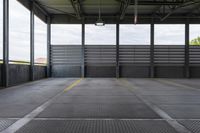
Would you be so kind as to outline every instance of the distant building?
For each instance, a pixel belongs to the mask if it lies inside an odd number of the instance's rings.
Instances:
[[[46,64],[47,63],[47,59],[45,58],[37,58],[36,60],[35,58],[35,63],[42,64]]]

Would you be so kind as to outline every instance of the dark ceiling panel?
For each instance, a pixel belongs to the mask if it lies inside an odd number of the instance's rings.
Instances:
[[[176,14],[176,16],[183,18],[188,18],[188,15],[198,19],[200,15],[200,0],[193,0],[193,2],[189,0],[138,0],[138,13],[139,19],[144,15],[148,16],[153,17],[157,20],[158,19],[162,20],[162,18],[167,19]],[[72,7],[72,2],[70,1],[74,1],[79,3],[81,7],[80,14],[81,12],[81,18],[83,19],[91,20],[91,17],[96,19],[98,17],[99,5],[99,0],[36,0],[37,4],[38,4],[53,17],[53,19],[60,19],[57,21],[61,22],[62,20],[60,17],[61,16],[66,16],[63,19],[63,22],[67,22],[66,20],[71,23],[73,19],[73,23],[76,18],[79,23],[82,20],[75,17],[77,16],[77,10],[76,12],[73,5]],[[124,2],[129,1],[127,0],[101,0],[101,8],[102,16],[106,19],[110,20],[109,17],[111,18],[115,17],[116,22],[119,21],[120,11],[120,5]],[[134,0],[130,0],[128,4],[127,8],[125,8],[125,13],[124,18],[135,15],[134,14],[134,8],[135,10]],[[60,15],[60,16],[56,17],[56,15]],[[56,20],[54,21],[56,24]]]

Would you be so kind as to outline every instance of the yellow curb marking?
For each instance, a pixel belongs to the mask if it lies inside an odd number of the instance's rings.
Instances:
[[[73,83],[65,89],[64,90],[63,92],[65,93],[70,90],[76,86],[81,82],[82,78],[78,80]]]

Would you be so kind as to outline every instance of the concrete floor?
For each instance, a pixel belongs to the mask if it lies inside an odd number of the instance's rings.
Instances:
[[[200,133],[200,79],[128,79],[94,78],[82,79],[79,83],[79,79],[54,79],[52,78],[29,83],[1,90],[0,91],[0,131],[3,133],[10,133],[14,132],[21,133]]]

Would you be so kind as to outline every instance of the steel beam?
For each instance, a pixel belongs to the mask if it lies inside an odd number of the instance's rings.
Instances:
[[[84,78],[85,76],[85,24],[83,20],[82,25],[82,48],[81,46],[82,51],[81,62],[82,60],[81,69],[81,77]]]
[[[197,4],[197,6],[195,6],[192,10],[187,13],[187,17],[188,16],[192,15],[195,11],[198,11],[200,14],[200,4]]]
[[[184,3],[180,0],[172,1],[168,1],[164,0],[163,2],[163,0],[157,1],[159,0],[153,1],[148,1],[142,0],[144,1],[138,1],[138,5],[178,5]],[[131,3],[129,4],[134,5],[134,0],[131,0]]]
[[[9,85],[9,0],[3,0],[3,70],[2,74],[3,84],[4,87],[8,87]]]
[[[34,11],[33,10],[34,2],[31,3],[30,19],[30,80],[33,81],[34,79]]]
[[[130,0],[122,0],[120,6],[120,19],[121,21],[124,17],[127,9],[130,4]]]
[[[47,77],[51,77],[51,52],[50,54],[51,50],[51,18],[49,15],[47,18],[47,73],[46,71]]]
[[[119,78],[120,76],[120,71],[119,58],[119,38],[120,30],[119,23],[117,23],[116,26],[116,78]]]
[[[172,7],[170,10],[170,12],[168,12],[162,19],[161,17],[161,21],[164,21],[166,19],[176,11],[181,8],[183,7],[190,6],[191,5],[200,3],[200,1],[194,0],[192,1],[188,1],[181,4],[177,6]]]
[[[181,0],[168,1],[164,0],[165,1],[161,0],[155,0],[157,1],[153,0],[155,1],[140,0],[139,2],[138,0],[138,5],[178,5],[183,3],[183,1]],[[134,5],[135,1],[134,3],[134,0],[130,0],[130,5]],[[121,2],[125,0],[116,0]]]
[[[151,29],[150,42],[151,42],[150,47],[150,77],[153,78],[154,78],[155,74],[154,69],[155,68],[154,65],[154,27],[155,29],[154,24],[153,22],[151,25],[150,31]]]
[[[34,3],[34,8],[36,8],[40,10],[44,15],[48,16],[49,14],[41,5],[34,0],[32,0],[33,5]]]
[[[71,0],[71,3],[74,10],[76,14],[76,17],[80,20],[81,19],[82,9],[81,4],[79,0]]]
[[[190,78],[190,68],[189,64],[190,64],[189,50],[190,46],[189,48],[190,43],[189,38],[189,29],[190,31],[189,23],[186,23],[185,26],[185,76],[186,78]]]

